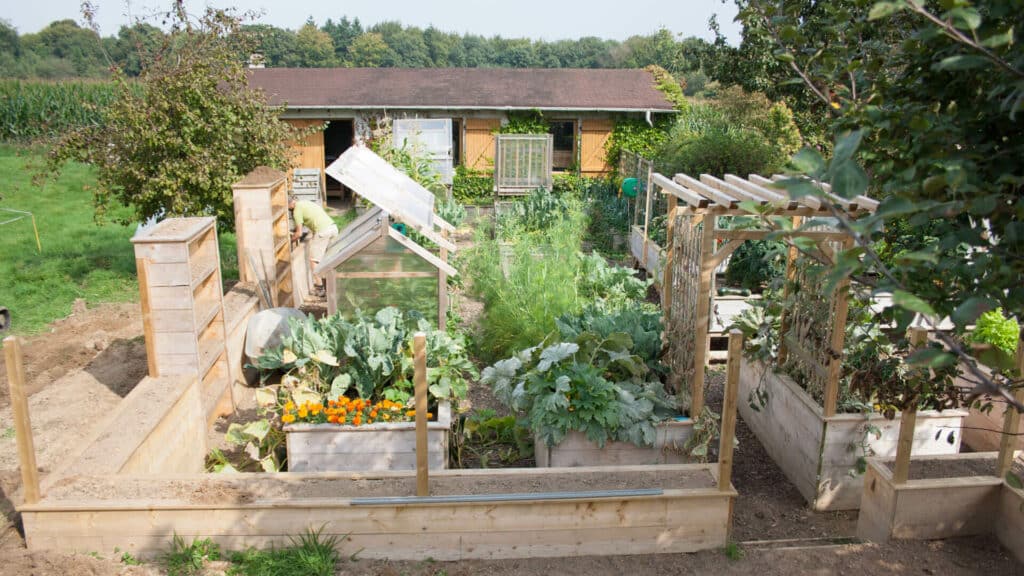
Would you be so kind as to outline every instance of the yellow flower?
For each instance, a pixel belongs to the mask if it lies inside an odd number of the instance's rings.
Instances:
[[[281,417],[281,421],[286,424],[289,424],[295,421],[295,416],[292,414],[286,414]]]

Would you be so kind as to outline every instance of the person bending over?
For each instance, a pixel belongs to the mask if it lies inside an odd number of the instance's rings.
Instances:
[[[325,253],[327,248],[339,233],[337,226],[333,220],[320,206],[313,202],[304,200],[297,200],[290,196],[288,207],[292,212],[295,229],[291,240],[296,243],[301,237],[303,225],[309,229],[312,235],[309,248],[310,259],[314,268],[319,264]],[[319,290],[323,291],[326,283],[319,285]]]

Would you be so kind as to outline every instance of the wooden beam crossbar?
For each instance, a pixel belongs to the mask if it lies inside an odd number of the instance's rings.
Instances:
[[[767,205],[769,201],[759,196],[725,181],[719,179],[709,174],[700,174],[700,180],[701,182],[723,193],[727,194],[741,202],[744,201],[754,202],[761,205]]]
[[[843,232],[813,231],[781,231],[750,229],[716,229],[714,232],[716,239],[758,240],[762,239],[769,234],[781,232],[780,236],[793,237],[804,237],[809,238],[817,242],[830,241],[841,241],[847,238],[847,234]]]
[[[674,197],[684,201],[690,206],[696,208],[705,208],[709,206],[711,201],[658,173],[652,175],[652,183],[657,186],[667,193]]]
[[[717,190],[685,174],[680,173],[673,176],[673,181],[688,188],[713,201],[720,206],[731,209],[737,208],[739,201],[726,193]]]
[[[816,211],[824,211],[825,209],[824,205],[821,200],[813,196],[804,196],[795,200],[799,203]],[[772,186],[776,181],[756,174],[752,174],[748,177],[750,181],[756,184],[767,187]]]

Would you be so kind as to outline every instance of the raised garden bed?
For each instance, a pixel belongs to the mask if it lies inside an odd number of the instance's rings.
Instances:
[[[398,423],[376,423],[359,426],[328,424],[292,424],[284,427],[288,456],[288,470],[294,472],[351,471],[416,470],[415,437],[415,422]],[[428,464],[431,469],[443,469],[447,467],[448,451],[448,438],[451,422],[450,402],[444,401],[439,404],[437,420],[428,422]]]
[[[963,440],[972,450],[981,452],[988,451],[995,451],[999,449],[1005,415],[1006,403],[1002,401],[992,402],[991,410],[984,412],[971,406],[964,421]],[[957,380],[957,385],[965,389],[972,389],[974,385],[965,368],[961,366],[961,375]],[[992,372],[987,366],[979,364],[978,367],[984,374],[988,375]],[[1019,423],[1017,432],[1024,435],[1024,418]],[[985,402],[984,397],[980,401]]]
[[[661,260],[662,248],[657,244],[649,239],[645,240],[643,227],[638,225],[634,225],[630,227],[629,243],[630,253],[647,272],[654,277],[656,283],[661,284],[662,265]]]
[[[890,539],[934,539],[993,534],[1020,560],[1024,562],[1024,492],[1010,486],[1002,479],[991,475],[995,468],[996,453],[972,453],[929,457],[911,460],[908,480],[900,485],[893,480],[892,462],[879,458],[869,458],[857,528],[858,538],[883,542]],[[1024,465],[1018,462],[1018,474]]]
[[[677,464],[692,461],[683,448],[693,434],[693,421],[688,418],[677,421],[666,421],[656,425],[657,436],[653,446],[638,446],[632,443],[619,441],[608,442],[602,447],[590,440],[583,433],[572,431],[560,443],[554,446],[547,446],[540,437],[535,439],[535,456],[538,467],[567,467],[646,464]]]
[[[320,528],[323,536],[338,536],[341,554],[395,560],[543,557],[618,554],[675,553],[720,548],[726,544],[735,490],[718,490],[716,464],[661,467],[475,470],[443,471],[431,474],[431,498],[408,497],[415,492],[415,472],[212,475],[176,476],[172,478],[127,476],[76,477],[62,483],[37,504],[21,507],[28,549],[72,552],[123,550],[137,557],[153,557],[164,552],[174,534],[187,541],[207,537],[227,548],[287,546],[289,536]]]
[[[765,367],[744,358],[741,366],[739,408],[744,420],[757,436],[769,454],[815,510],[853,510],[859,508],[865,476],[856,472],[858,460],[868,454],[884,458],[895,455],[901,419],[888,420],[881,415],[843,414],[825,417],[822,407],[815,402],[807,392],[786,375],[772,372],[765,374]],[[912,453],[920,455],[956,454],[961,444],[960,430],[967,412],[959,410],[923,411],[918,413]],[[764,384],[768,397],[767,405],[756,411],[748,402],[763,377],[767,379]],[[868,425],[880,431],[880,438],[868,432]]]

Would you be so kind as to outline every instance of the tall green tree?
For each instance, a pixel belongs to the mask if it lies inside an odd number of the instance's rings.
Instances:
[[[331,36],[317,27],[310,18],[296,34],[295,51],[296,49],[300,67],[328,67],[333,66],[337,63],[334,46]]]
[[[142,71],[137,81],[131,81],[121,71],[113,75],[120,97],[106,108],[104,123],[75,130],[60,140],[51,150],[47,173],[56,172],[69,159],[91,163],[98,173],[94,198],[98,219],[114,201],[134,208],[134,217],[214,215],[221,227],[231,229],[234,218],[230,185],[261,164],[284,169],[288,165],[290,152],[287,142],[298,135],[278,119],[280,110],[266,106],[263,95],[249,89],[242,56],[251,52],[251,42],[243,33],[240,20],[229,11],[209,9],[198,21],[193,21],[180,5],[168,17],[173,26],[160,50],[142,60]]]

